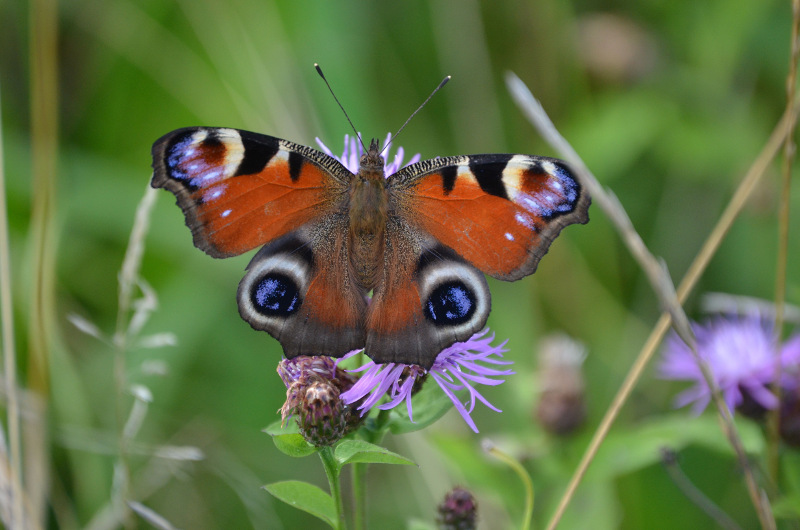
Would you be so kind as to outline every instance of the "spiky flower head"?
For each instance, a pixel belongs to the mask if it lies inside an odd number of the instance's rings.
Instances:
[[[297,409],[298,425],[301,433],[308,442],[318,447],[332,445],[346,435],[348,423],[343,403],[340,398],[340,392],[334,384],[324,381],[316,381],[307,386]]]
[[[351,388],[355,381],[354,377],[336,366],[336,362],[332,358],[321,356],[300,356],[293,359],[285,359],[280,362],[277,370],[287,388],[287,399],[280,410],[284,423],[290,416],[296,416],[301,433],[308,442],[316,446],[327,446],[332,445],[356,427],[364,419],[361,415],[353,412],[352,407],[347,406],[340,398],[341,393]]]
[[[771,319],[764,319],[757,315],[745,316],[727,316],[714,318],[704,325],[692,324],[696,336],[698,355],[707,363],[714,381],[719,388],[728,407],[733,410],[747,399],[766,409],[775,409],[778,405],[778,400],[768,387],[776,382],[785,388],[796,387],[796,376],[800,362],[800,341],[793,340],[782,346],[777,341]],[[674,333],[666,340],[662,361],[659,367],[660,378],[691,381],[694,385],[676,398],[676,406],[683,406],[694,402],[693,411],[698,414],[710,403],[710,391],[690,349]],[[777,363],[780,363],[781,381],[776,381]]]
[[[456,487],[447,493],[442,503],[438,505],[436,521],[438,530],[471,530],[477,528],[477,502],[473,495],[466,489],[460,487]]]

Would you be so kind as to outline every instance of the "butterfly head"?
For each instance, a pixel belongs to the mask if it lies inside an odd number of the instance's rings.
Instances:
[[[372,139],[369,148],[366,153],[361,156],[360,161],[360,173],[363,175],[370,175],[379,174],[383,177],[385,163],[379,147],[378,139]]]

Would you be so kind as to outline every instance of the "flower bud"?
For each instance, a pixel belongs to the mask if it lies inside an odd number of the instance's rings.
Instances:
[[[335,377],[337,368],[334,360],[329,357],[321,356],[300,356],[290,359],[282,359],[278,366],[277,370],[284,384],[289,388],[292,383],[297,381],[315,379],[322,379],[329,380]]]
[[[582,425],[586,417],[585,388],[581,367],[586,355],[585,346],[565,335],[560,334],[545,338],[541,344],[539,357],[540,361],[540,398],[536,411],[536,415],[541,424],[547,431],[557,435],[569,435]]]
[[[330,446],[363,423],[364,416],[360,415],[353,406],[347,406],[340,398],[340,394],[350,389],[357,381],[356,377],[339,368],[332,358],[321,356],[299,356],[292,359],[284,359],[279,364],[277,370],[287,389],[286,401],[280,410],[283,423],[291,416],[296,415],[300,432],[308,442],[316,446]]]
[[[437,508],[437,513],[436,522],[438,530],[472,530],[476,528],[477,514],[477,502],[473,495],[467,490],[460,487],[456,487],[446,494],[444,501]]]
[[[348,424],[343,402],[341,401],[339,389],[329,381],[319,381],[311,383],[306,389],[300,403],[297,408],[298,424],[301,433],[308,442],[316,446],[329,446],[334,444],[346,434]]]

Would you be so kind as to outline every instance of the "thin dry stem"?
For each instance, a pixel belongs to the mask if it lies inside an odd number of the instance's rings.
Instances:
[[[139,271],[144,250],[144,244],[149,225],[150,216],[156,197],[156,190],[148,185],[144,195],[137,208],[134,224],[118,278],[118,307],[117,324],[114,339],[114,343],[117,347],[124,348],[128,338],[126,325],[132,302],[133,290],[139,282]]]
[[[753,165],[692,265],[675,296],[663,289],[668,286],[653,280],[665,277],[651,269],[655,259],[640,255],[641,250],[649,254],[638,236],[623,233],[623,237],[630,246],[632,254],[642,263],[663,302],[667,301],[668,312],[661,317],[622,385],[596,432],[563,497],[547,528],[555,528],[614,420],[631,392],[668,328],[672,317],[680,315],[688,329],[688,321],[680,305],[704,269],[747,198],[788,132],[787,122],[796,114],[796,108],[784,116],[767,145]],[[551,144],[563,154],[580,176],[588,177],[584,184],[590,191],[601,206],[615,208],[613,201],[607,201],[602,187],[595,181],[573,149],[558,133],[538,103],[519,79],[509,73],[507,80],[510,89],[523,111]],[[724,423],[723,431],[736,451],[744,470],[749,493],[763,527],[773,529],[774,523],[765,496],[760,494],[728,409],[715,386],[706,367],[701,361],[699,364]],[[620,230],[627,230],[630,224],[624,212],[618,212],[610,216]],[[697,359],[691,333],[685,336],[677,329],[692,349]]]
[[[33,249],[31,264],[33,282],[30,294],[30,318],[28,324],[29,359],[28,368],[28,387],[45,399],[49,394],[51,352],[55,336],[55,279],[56,227],[54,222],[57,202],[56,189],[58,150],[59,83],[58,74],[58,2],[54,0],[31,0],[30,33],[31,133],[31,154],[33,194],[30,239]],[[48,478],[48,454],[44,449],[44,425],[38,425],[21,433],[26,439],[24,445],[29,454],[23,455],[26,464],[23,484],[28,494],[34,520],[18,521],[18,528],[39,527],[43,525]]]
[[[31,239],[34,243],[34,253],[32,261],[33,277],[29,331],[31,361],[29,373],[30,387],[47,396],[49,383],[49,347],[52,342],[53,319],[51,313],[54,306],[53,291],[55,238],[53,221],[56,208],[56,180],[58,145],[57,5],[56,0],[32,0],[30,56],[31,64],[31,152],[34,194],[32,206]]]
[[[118,427],[118,459],[115,465],[115,478],[111,504],[114,515],[121,524],[129,521],[132,513],[129,505],[131,486],[130,473],[128,463],[129,448],[135,429],[131,426],[144,420],[142,407],[147,407],[138,398],[134,402],[133,407],[125,420],[125,405],[128,388],[128,380],[125,360],[132,328],[131,322],[137,317],[138,310],[129,321],[134,289],[137,285],[142,286],[139,274],[151,212],[156,198],[155,190],[148,185],[144,194],[138,205],[128,245],[118,277],[119,284],[117,325],[113,340],[115,349],[114,370],[116,397],[116,411]],[[150,305],[155,306],[155,298],[152,294]],[[135,335],[141,327],[142,323],[136,327]],[[144,298],[148,298],[147,291]]]
[[[794,131],[797,121],[793,119],[789,126],[791,132],[784,138],[783,159],[783,173],[778,228],[779,236],[776,260],[775,295],[775,305],[776,311],[775,322],[776,344],[779,344],[784,320],[784,314],[788,252],[790,209],[791,176],[796,147],[794,140]],[[800,57],[800,0],[792,0],[792,12],[793,16],[791,36],[789,69],[786,82],[787,110],[795,107],[797,99],[796,88],[797,64]],[[769,474],[774,484],[778,483],[779,476],[780,406],[768,412],[768,427],[769,437],[767,463]],[[782,367],[779,354],[775,356],[775,365],[774,392],[780,403],[782,390],[780,383]]]

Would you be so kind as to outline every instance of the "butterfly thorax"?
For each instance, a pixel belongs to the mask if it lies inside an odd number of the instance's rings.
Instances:
[[[361,157],[359,171],[351,183],[349,207],[350,222],[349,239],[349,253],[351,268],[356,281],[365,289],[369,290],[375,287],[382,262],[384,236],[388,213],[388,198],[384,168],[384,161],[378,150],[377,140],[373,140],[367,153]]]

